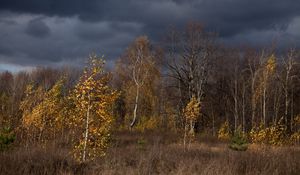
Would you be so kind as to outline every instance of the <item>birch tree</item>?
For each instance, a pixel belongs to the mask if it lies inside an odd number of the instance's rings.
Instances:
[[[130,117],[130,128],[134,127],[140,117],[139,116],[143,111],[141,102],[147,103],[152,100],[148,98],[154,98],[157,92],[151,91],[156,89],[160,76],[160,72],[157,64],[155,52],[151,47],[150,41],[148,40],[147,36],[140,36],[129,46],[122,57],[120,58],[116,64],[116,73],[121,81],[120,85],[125,94],[126,104],[128,111],[132,111],[132,117]],[[151,103],[145,108],[150,108],[152,111]]]
[[[180,103],[179,107],[185,107],[188,102],[189,102],[194,95],[198,102],[202,102],[204,97],[205,91],[206,86],[209,78],[212,67],[212,62],[216,56],[216,42],[215,44],[216,34],[214,33],[205,31],[202,25],[198,23],[189,23],[186,27],[184,31],[174,31],[170,32],[168,47],[169,52],[168,65],[169,72],[169,76],[174,79],[178,82],[178,88],[180,96]],[[177,110],[179,111],[183,109]]]
[[[63,84],[64,80],[62,79],[54,83],[53,87],[46,92],[45,93],[40,86],[34,92],[31,85],[27,86],[26,95],[25,99],[21,102],[21,108],[23,111],[23,127],[27,128],[30,132],[36,132],[39,141],[45,141],[51,138],[55,138],[55,135],[58,130],[62,128],[61,120],[62,118],[60,114],[64,106],[64,98],[62,92]],[[29,134],[35,134],[31,133]]]
[[[216,36],[215,33],[210,32],[206,32],[201,24],[197,23],[189,23],[184,32],[177,32],[175,36],[171,37],[170,45],[174,48],[172,52],[176,52],[168,54],[172,57],[168,65],[170,72],[170,77],[177,79],[185,88],[188,93],[189,99],[193,96],[195,96],[199,102],[202,100],[204,92],[204,88],[207,82],[209,76],[209,72],[212,65],[212,61],[215,56],[215,52],[216,46],[215,40]]]
[[[72,118],[72,123],[75,130],[79,132],[81,136],[76,143],[77,143],[74,148],[74,154],[77,159],[84,162],[85,161],[93,159],[98,156],[101,156],[105,154],[105,149],[107,148],[112,126],[113,121],[112,110],[112,106],[114,102],[118,95],[118,93],[109,87],[109,82],[111,78],[110,74],[104,72],[104,63],[103,58],[100,58],[95,55],[89,55],[90,62],[88,67],[84,71],[78,83],[75,87],[72,98],[75,104],[75,114]]]
[[[184,147],[186,144],[186,139],[189,138],[189,144],[194,137],[195,135],[195,124],[198,119],[200,116],[200,102],[193,96],[190,101],[187,105],[184,110],[185,120],[184,140]]]
[[[291,86],[292,80],[292,79],[296,77],[297,76],[294,72],[294,71],[296,64],[295,57],[296,59],[297,54],[295,49],[290,49],[290,50],[287,55],[283,60],[283,71],[282,73],[283,75],[281,79],[283,89],[284,93],[284,104],[285,108],[284,113],[284,120],[286,125],[288,126],[288,117],[290,105],[292,100],[291,99],[292,93],[291,95],[291,90],[292,84]],[[291,116],[290,119],[290,121],[292,121],[293,120],[293,116]],[[292,127],[292,126],[291,122],[290,123],[290,127]]]
[[[276,59],[274,55],[275,54],[270,55],[265,64],[265,66],[263,72],[263,111],[263,123],[266,128],[267,120],[267,100],[266,102],[268,93],[267,95],[269,89],[269,85],[271,80],[274,76],[275,71],[276,67]]]
[[[252,51],[248,51],[246,56],[247,56],[248,67],[247,70],[249,73],[250,84],[251,104],[251,124],[252,128],[255,127],[256,123],[256,118],[258,99],[259,95],[259,91],[257,85],[259,80],[259,76],[261,71],[261,61],[264,56],[264,54],[259,55]]]

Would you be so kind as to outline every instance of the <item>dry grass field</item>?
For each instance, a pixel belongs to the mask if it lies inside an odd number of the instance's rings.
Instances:
[[[300,147],[275,147],[256,145],[251,145],[247,151],[241,152],[230,150],[227,143],[219,141],[217,139],[206,137],[200,137],[185,150],[177,135],[164,133],[151,133],[123,132],[115,135],[114,139],[110,148],[107,152],[107,155],[92,162],[82,164],[75,162],[68,153],[67,146],[62,143],[49,144],[43,147],[30,146],[26,148],[22,147],[16,147],[11,150],[0,154],[0,173],[7,175],[30,174],[106,174],[110,175],[117,174],[173,174],[177,175],[188,174],[221,174],[225,175],[240,174],[246,174],[251,175],[255,174],[266,175],[274,174],[283,175],[298,175],[300,171]]]

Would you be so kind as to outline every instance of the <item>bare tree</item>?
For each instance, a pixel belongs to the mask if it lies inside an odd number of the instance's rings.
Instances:
[[[170,72],[169,76],[177,80],[178,82],[178,86],[181,97],[180,101],[184,104],[181,107],[185,106],[188,101],[194,96],[198,102],[202,102],[205,90],[205,86],[207,83],[212,65],[212,61],[215,55],[216,44],[215,42],[216,34],[211,32],[206,32],[201,24],[197,23],[189,23],[186,27],[184,31],[171,31],[169,37],[169,53],[170,59],[169,57],[168,67]]]
[[[290,127],[292,128],[291,123],[293,116],[290,117],[290,119],[288,119],[289,107],[290,107],[291,99],[292,94],[290,93],[292,85],[291,86],[292,80],[293,78],[297,76],[294,72],[294,71],[296,64],[296,63],[295,59],[297,55],[295,49],[290,49],[286,57],[284,57],[283,62],[283,76],[281,79],[283,89],[284,93],[285,105],[284,116],[284,120],[287,126],[288,126],[288,120],[290,120]]]

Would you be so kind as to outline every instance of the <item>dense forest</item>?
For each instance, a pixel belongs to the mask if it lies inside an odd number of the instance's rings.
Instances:
[[[58,174],[96,174],[100,172],[107,174],[194,174],[206,170],[208,174],[218,174],[222,172],[227,174],[299,174],[300,150],[300,51],[296,48],[278,48],[276,41],[270,41],[270,45],[263,48],[254,46],[228,46],[223,44],[217,33],[208,31],[200,23],[188,23],[184,29],[171,29],[160,42],[151,43],[151,39],[146,36],[137,37],[115,61],[114,65],[106,65],[105,60],[113,58],[100,57],[92,53],[85,59],[87,63],[84,68],[64,66],[58,67],[37,67],[31,70],[16,72],[0,72],[0,161],[7,162],[0,165],[0,170],[6,174],[14,174],[13,163],[22,164],[20,154],[34,154],[38,157],[53,154],[65,154],[68,158],[56,158],[61,169],[44,161],[45,167],[21,168],[15,173]],[[211,144],[222,144],[226,152],[223,157],[229,156],[228,161],[222,160],[214,153],[210,156],[205,154],[206,150],[196,151],[207,142]],[[236,167],[229,171],[229,166],[237,166],[229,163],[240,160],[256,161],[257,156],[261,165],[254,165],[248,162],[236,163],[244,168]],[[203,170],[196,170],[190,167],[193,155],[197,155]],[[206,159],[209,163],[214,160],[221,165],[215,172],[204,166]],[[183,159],[187,167],[180,169],[176,163],[161,163],[161,161]],[[129,159],[131,155],[141,158],[126,165],[121,164]],[[137,146],[137,151],[129,150],[125,146],[132,142]],[[250,152],[255,145],[265,151],[259,152]],[[106,171],[109,167],[102,167],[110,161],[110,172]],[[33,148],[39,150],[39,153],[29,153]],[[267,159],[267,155],[279,158],[275,160]],[[289,167],[284,168],[283,162],[288,162]],[[133,166],[133,170],[119,168]],[[172,157],[173,153],[177,151],[178,157]],[[33,161],[45,160],[32,157]],[[94,162],[101,162],[96,167]],[[144,160],[141,155],[150,159]],[[258,168],[258,173],[252,170]],[[173,143],[177,147],[170,147]],[[96,171],[89,172],[90,168]],[[123,153],[117,153],[116,149]],[[127,151],[129,155],[123,155]],[[59,152],[66,149],[64,153]]]

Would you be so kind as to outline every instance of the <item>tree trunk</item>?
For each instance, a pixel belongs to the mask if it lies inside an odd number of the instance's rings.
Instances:
[[[242,122],[243,128],[242,129],[244,134],[245,132],[245,123],[246,125],[245,118],[245,96],[246,90],[245,85],[243,82],[242,97]]]
[[[277,88],[274,95],[273,106],[274,114],[272,116],[272,120],[273,126],[275,124],[278,116],[278,114],[277,101],[279,97],[277,96],[279,96],[278,93]]]
[[[238,119],[238,101],[237,97],[238,99],[237,95],[238,97],[237,90],[238,92],[237,88],[238,88],[237,80],[235,80],[234,96],[234,107],[235,105],[234,110],[234,131],[237,131]]]
[[[135,125],[137,117],[138,102],[139,98],[139,87],[137,84],[136,96],[135,101],[135,105],[133,113],[133,119],[130,125],[131,128]]]
[[[288,65],[287,71],[285,79],[285,89],[284,87],[285,93],[285,117],[284,115],[285,119],[285,123],[287,127],[288,125],[288,116],[289,100],[288,90],[289,86],[288,88],[289,84],[289,82],[290,68],[291,70],[290,65]]]
[[[288,115],[289,102],[288,95],[287,84],[286,82],[285,93],[285,117],[284,115],[285,119],[285,124],[288,125],[287,119]]]
[[[195,131],[194,130],[194,123],[191,119],[190,124],[190,134],[193,135]]]
[[[254,85],[255,86],[254,76],[251,84],[251,94],[252,92],[251,101],[251,121],[252,127],[251,125],[252,129],[255,125],[255,120],[254,122],[255,118],[255,107],[256,109],[255,102],[255,92],[254,87],[255,89]]]
[[[263,94],[263,107],[262,105],[263,108],[262,110],[263,114],[263,124],[265,128],[266,126],[266,85],[264,85]]]
[[[86,125],[85,130],[84,143],[83,156],[82,160],[83,162],[86,161],[86,153],[88,137],[89,125],[90,109],[90,94],[89,96],[89,102],[87,110],[86,119]]]
[[[294,116],[294,89],[292,86],[291,99],[291,110],[290,114],[291,113],[290,118],[291,122],[290,120],[290,130],[293,131]]]

